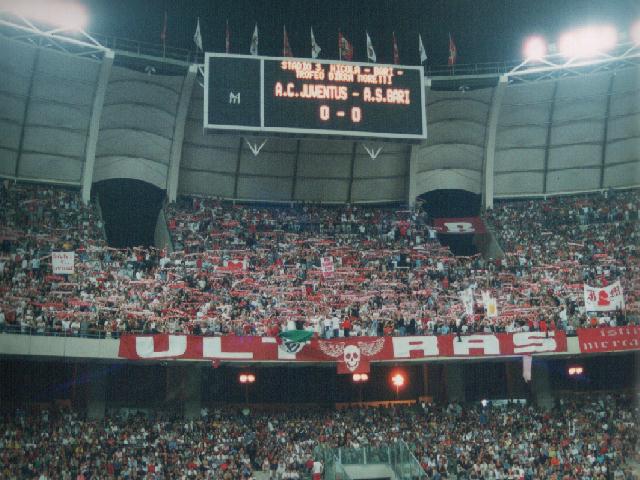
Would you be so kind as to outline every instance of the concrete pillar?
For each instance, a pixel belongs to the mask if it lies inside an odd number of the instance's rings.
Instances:
[[[186,371],[185,391],[184,412],[185,417],[190,419],[193,418],[199,418],[202,405],[201,399],[202,393],[201,369],[195,366],[189,366]]]
[[[484,209],[493,208],[494,190],[494,175],[495,153],[497,128],[500,110],[504,93],[508,80],[507,76],[500,76],[498,84],[494,89],[490,108],[488,114],[488,118],[486,134],[483,171],[483,180],[482,203]]]
[[[432,395],[430,395],[429,384],[429,365],[425,363],[426,364],[422,364],[422,369],[423,385],[422,396],[428,397]]]
[[[175,202],[177,198],[179,174],[184,136],[185,125],[190,103],[193,86],[197,73],[197,65],[191,65],[184,79],[182,88],[178,104],[170,153],[170,161],[167,176],[167,196],[169,202]]]
[[[527,398],[527,388],[522,375],[523,366],[522,368],[522,361],[523,360],[504,362],[506,385],[508,398]]]
[[[447,363],[445,367],[445,377],[447,392],[447,402],[465,402],[464,373],[463,365],[460,363]]]
[[[89,381],[87,399],[87,418],[90,420],[104,420],[106,409],[106,395],[107,373],[107,367],[100,365],[90,365],[88,370]]]
[[[100,121],[108,82],[115,55],[113,51],[107,50],[104,54],[102,63],[98,77],[91,114],[87,142],[85,150],[85,159],[82,177],[82,199],[85,204],[89,203],[94,171],[96,150],[99,133]]]
[[[552,409],[554,401],[551,389],[551,384],[547,360],[539,359],[534,359],[532,365],[532,383],[531,381],[532,394],[534,401],[540,406],[547,409]]]
[[[167,378],[166,389],[165,403],[172,405],[176,412],[182,411],[185,418],[198,418],[200,414],[201,404],[201,392],[202,388],[201,373],[201,369],[194,365],[169,365],[166,371]]]

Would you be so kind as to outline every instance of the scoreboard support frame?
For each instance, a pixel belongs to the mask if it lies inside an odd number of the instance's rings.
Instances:
[[[382,141],[396,141],[419,142],[427,139],[426,96],[426,84],[423,66],[407,65],[399,65],[359,62],[353,62],[325,59],[316,59],[297,57],[281,57],[205,52],[203,67],[201,71],[204,77],[204,93],[203,130],[206,132],[233,133],[253,132],[257,135],[270,133],[283,135],[287,134],[329,138],[358,139],[374,139]],[[272,61],[283,61],[328,64],[345,64],[366,67],[388,67],[396,69],[413,70],[419,71],[419,94],[421,121],[421,133],[416,134],[329,129],[283,127],[265,126],[265,77],[265,60]],[[248,59],[260,62],[260,125],[256,126],[237,124],[209,124],[209,80],[210,76],[209,67],[211,57],[222,58],[229,58]]]

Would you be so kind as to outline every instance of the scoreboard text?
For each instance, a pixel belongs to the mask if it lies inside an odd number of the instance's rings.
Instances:
[[[208,53],[205,62],[205,85],[204,128],[212,130],[248,130],[258,132],[272,132],[385,138],[417,140],[426,138],[426,120],[423,71],[422,67],[389,65],[362,64],[336,61],[215,54]]]

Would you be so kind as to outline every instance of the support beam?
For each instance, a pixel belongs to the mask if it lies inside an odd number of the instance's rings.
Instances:
[[[508,80],[506,76],[501,76],[497,85],[494,89],[488,115],[487,127],[485,139],[485,146],[483,167],[482,204],[484,210],[493,208],[494,190],[494,174],[495,158],[497,127],[503,98]]]
[[[291,201],[295,201],[296,190],[297,178],[298,165],[300,152],[301,148],[301,140],[297,140],[296,148],[296,152],[295,156],[293,173],[292,180],[291,197]]]
[[[549,410],[553,407],[554,401],[553,395],[552,395],[548,360],[534,358],[532,365],[532,386],[531,384],[533,398],[537,405]]]
[[[171,204],[176,201],[177,197],[179,178],[179,171],[180,167],[186,120],[189,108],[193,86],[197,73],[197,65],[191,65],[188,70],[184,79],[176,113],[173,136],[170,153],[170,161],[167,176],[167,194],[168,200]]]
[[[81,183],[82,185],[82,197],[83,203],[87,204],[90,200],[91,190],[95,165],[95,158],[101,117],[109,78],[114,59],[114,52],[109,50],[104,53],[101,67],[98,75],[98,79],[94,96],[94,100],[92,108],[86,147],[85,148],[85,159]]]
[[[27,126],[28,114],[32,96],[32,91],[38,63],[41,50],[38,47],[35,51],[31,75],[29,80],[29,84],[26,96],[23,114],[23,119],[20,134],[18,149],[16,157],[16,163],[14,167],[14,177],[17,181],[19,178],[19,170],[20,162],[22,157],[26,126]]]
[[[543,172],[543,194],[547,194],[547,187],[548,167],[550,151],[550,147],[554,113],[558,86],[558,79],[554,83],[554,84],[548,118],[546,140],[545,145],[544,167]]]
[[[352,195],[354,178],[355,162],[357,150],[357,142],[353,142],[351,160],[350,169],[349,186],[348,184],[347,201],[348,203],[352,203],[353,201]]]
[[[108,367],[97,364],[89,364],[86,373],[89,379],[87,402],[87,418],[90,420],[104,420],[106,409],[106,390]]]
[[[420,145],[412,145],[409,151],[410,152],[409,165],[409,178],[408,199],[408,203],[410,207],[414,207],[416,203],[417,196],[419,195],[417,185],[418,165],[419,161],[418,157],[418,153],[420,150]]]
[[[614,82],[616,77],[615,73],[610,75],[609,83],[608,87],[605,113],[603,131],[603,136],[601,154],[601,160],[599,182],[599,188],[604,189],[604,182],[606,159],[606,153],[608,138],[608,131],[611,102],[613,91]]]
[[[236,167],[234,179],[233,198],[234,200],[238,198],[238,186],[240,170],[243,144],[244,140],[243,137],[240,137],[239,142]]]
[[[465,399],[464,376],[464,369],[462,363],[454,363],[453,362],[446,364],[445,369],[447,392],[447,402],[457,402],[464,403]]]
[[[418,154],[422,146],[427,145],[429,141],[428,139],[422,143],[415,145],[410,145],[408,153],[409,157],[408,176],[409,174],[408,183],[408,205],[411,207],[415,206],[417,196],[422,192],[418,193],[417,183],[418,169]],[[425,84],[424,99],[428,112],[428,97],[431,89],[432,81],[430,78],[425,78]]]
[[[411,159],[413,148],[413,144],[407,144],[407,151],[405,159],[405,192],[407,205],[411,208],[415,205],[415,198],[411,198],[410,192],[411,190]]]

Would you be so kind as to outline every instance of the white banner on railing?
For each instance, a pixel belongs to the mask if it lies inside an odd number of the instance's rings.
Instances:
[[[52,268],[53,274],[74,274],[75,253],[73,252],[52,252]]]
[[[618,308],[623,309],[625,305],[624,300],[623,290],[619,281],[618,281],[606,287],[592,287],[584,284],[584,295],[585,309],[587,312],[594,311],[612,311],[618,309]]]

